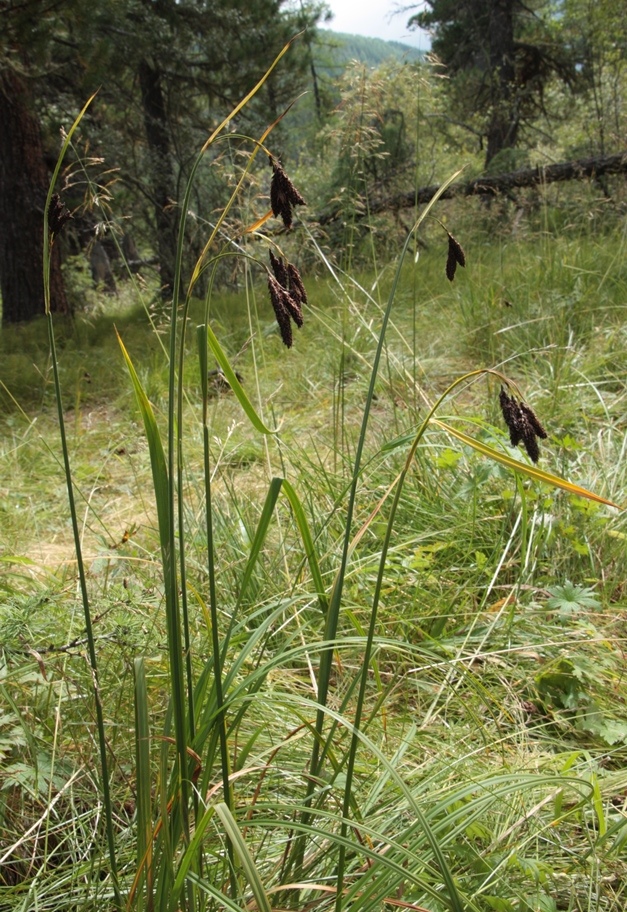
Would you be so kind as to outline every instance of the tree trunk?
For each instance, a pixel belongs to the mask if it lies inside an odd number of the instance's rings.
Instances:
[[[30,107],[26,81],[13,70],[5,69],[0,74],[0,289],[2,296],[2,320],[4,324],[26,321],[44,313],[43,274],[43,218],[49,178],[44,159],[41,134],[38,122]],[[66,314],[70,312],[60,267],[60,252],[57,245],[52,245],[50,270],[51,310]]]
[[[501,194],[511,195],[519,188],[542,186],[550,183],[589,179],[598,180],[606,175],[627,174],[627,149],[614,155],[581,159],[524,169],[499,175],[479,177],[467,182],[451,184],[441,195],[440,199],[449,199],[454,197],[479,195],[495,197]],[[364,213],[375,213],[398,210],[429,202],[438,190],[440,185],[429,185],[403,194],[377,199],[370,199],[368,207],[363,209]],[[329,224],[340,217],[339,210],[318,215],[317,221],[322,225]]]
[[[490,95],[490,120],[487,133],[487,147],[485,165],[486,169],[491,161],[502,149],[512,148],[516,145],[519,123],[519,118],[516,110],[515,87],[515,60],[513,0],[492,0],[489,23],[489,55],[491,88]]]
[[[145,127],[148,146],[150,176],[155,209],[157,236],[157,250],[160,267],[162,292],[165,298],[171,294],[174,283],[174,270],[176,246],[176,221],[174,182],[166,108],[161,83],[161,74],[159,69],[152,66],[144,59],[139,62],[139,76]]]

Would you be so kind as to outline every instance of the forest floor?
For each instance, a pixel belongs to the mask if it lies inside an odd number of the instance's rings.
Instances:
[[[357,496],[334,685],[333,710],[346,713],[368,622],[390,501],[384,499],[430,406],[459,376],[483,367],[497,370],[515,382],[547,430],[538,466],[618,504],[617,508],[539,484],[489,460],[433,424],[421,439],[399,503],[383,581],[366,730],[377,750],[362,746],[359,794],[376,845],[408,827],[408,810],[378,755],[386,756],[433,824],[451,869],[473,910],[623,910],[627,904],[627,692],[625,688],[627,633],[627,241],[624,229],[510,233],[469,221],[454,233],[465,245],[467,264],[450,283],[445,276],[446,245],[433,244],[403,266],[374,393]],[[5,332],[2,340],[0,442],[0,833],[0,906],[17,910],[36,887],[43,908],[87,908],[98,892],[98,872],[80,842],[101,854],[93,808],[95,742],[74,549],[44,326]],[[233,392],[215,389],[209,403],[212,490],[220,615],[225,624],[234,603],[272,478],[285,476],[296,488],[313,534],[324,586],[329,593],[337,572],[348,491],[383,311],[392,285],[394,264],[355,277],[305,276],[310,303],[291,351],[282,346],[264,286],[213,295],[211,324],[261,419],[280,433],[265,437],[253,430]],[[167,324],[155,331],[138,290],[124,288],[117,299],[100,299],[72,325],[58,326],[64,416],[100,660],[121,857],[131,866],[134,814],[132,663],[139,654],[149,662],[149,692],[157,726],[163,725],[166,628],[151,461],[140,414],[113,329],[116,325],[155,412],[157,424],[165,432],[168,399]],[[250,640],[264,627],[263,661],[275,663],[255,701],[255,719],[240,717],[232,734],[233,768],[259,767],[303,720],[293,701],[316,698],[315,669],[322,626],[293,512],[281,506],[268,533],[244,603]],[[201,668],[208,652],[206,537],[201,388],[194,333],[190,330],[185,367],[183,493],[195,668]],[[499,382],[494,375],[470,376],[441,406],[436,417],[528,465],[523,449],[511,447],[499,408]],[[403,859],[378,893],[437,910],[437,897],[419,891],[420,874],[402,884]],[[299,740],[283,771],[267,779],[290,795],[308,757]],[[282,850],[261,840],[253,848],[268,885],[275,882]],[[263,660],[251,652],[237,672],[242,677]],[[59,884],[64,884],[66,906],[54,905]],[[189,326],[200,321],[204,305],[197,302]],[[38,818],[45,822],[22,842],[21,837]],[[298,642],[305,651],[286,658]]]

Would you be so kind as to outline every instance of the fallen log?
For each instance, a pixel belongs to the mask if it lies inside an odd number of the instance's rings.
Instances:
[[[445,199],[459,196],[511,194],[515,189],[571,180],[594,179],[610,174],[627,173],[627,150],[613,155],[588,158],[534,167],[496,175],[482,176],[466,182],[461,182],[453,184],[445,190],[440,198]],[[412,207],[417,204],[427,203],[438,190],[438,185],[432,185],[413,191],[377,200],[372,200],[368,208],[371,213]],[[321,224],[329,223],[339,217],[339,212],[324,214],[319,220]]]

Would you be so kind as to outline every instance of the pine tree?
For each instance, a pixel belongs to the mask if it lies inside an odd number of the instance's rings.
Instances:
[[[172,287],[178,201],[187,166],[213,126],[259,80],[274,57],[305,21],[313,26],[320,12],[316,5],[294,13],[282,11],[283,0],[118,0],[60,0],[52,5],[42,0],[0,0],[3,30],[0,36],[0,111],[0,204],[4,219],[0,231],[0,285],[4,300],[3,321],[27,320],[41,308],[32,290],[16,297],[15,288],[22,288],[21,275],[28,275],[36,285],[41,274],[41,236],[43,228],[43,200],[50,176],[49,163],[57,155],[59,126],[67,127],[88,96],[100,86],[99,94],[81,125],[81,133],[106,161],[104,167],[118,169],[119,185],[126,204],[149,227],[151,244],[158,255],[163,291],[168,295]],[[299,79],[307,72],[307,55],[289,54],[256,101],[256,109],[265,104],[264,124],[297,95]],[[53,266],[53,285],[59,289],[55,299],[62,310],[67,304],[62,288],[57,249]],[[19,151],[28,140],[29,155]],[[245,116],[255,118],[255,105]],[[11,121],[11,135],[3,128]],[[26,199],[25,211],[18,204]]]
[[[432,50],[445,66],[453,84],[459,110],[473,113],[480,122],[479,130],[485,142],[485,168],[504,150],[515,148],[519,144],[521,128],[544,111],[544,90],[553,74],[573,86],[578,72],[575,50],[559,40],[552,16],[553,7],[544,0],[426,0],[428,8],[411,17],[409,24],[429,30],[433,35]]]

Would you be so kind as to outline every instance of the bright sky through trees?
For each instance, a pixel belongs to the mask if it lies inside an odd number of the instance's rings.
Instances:
[[[407,22],[413,11],[406,10],[408,3],[391,0],[326,0],[334,15],[333,19],[322,27],[330,28],[334,31],[398,41],[425,49],[429,47],[428,35],[417,30],[408,31]]]

